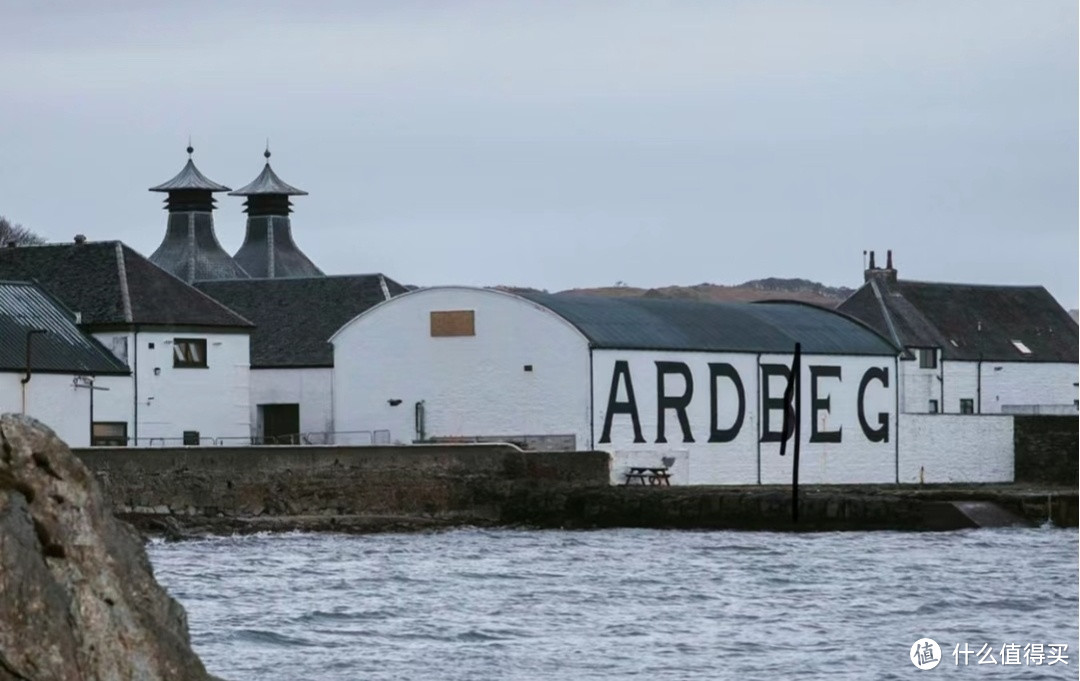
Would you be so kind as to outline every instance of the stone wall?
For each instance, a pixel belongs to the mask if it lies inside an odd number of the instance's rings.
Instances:
[[[501,501],[514,489],[609,484],[609,456],[601,452],[523,452],[510,445],[478,445],[359,447],[310,446],[171,448],[99,448],[74,450],[100,481],[117,513],[215,517],[220,516],[328,516],[466,514],[481,519],[498,517]]]
[[[648,528],[829,531],[848,530],[952,530],[974,527],[979,524],[959,511],[958,503],[987,502],[1036,526],[1048,521],[1058,526],[1077,527],[1077,492],[1019,488],[1011,485],[958,486],[938,485],[925,487],[878,485],[814,486],[800,489],[798,524],[793,523],[791,491],[780,486],[717,487],[679,487],[617,486],[554,490],[520,490],[505,501],[502,521],[540,527],[569,528],[636,527]]]
[[[1076,487],[1078,476],[1078,449],[1080,445],[1078,438],[1078,427],[1080,420],[1077,416],[1019,416],[1015,417],[1014,434],[1016,481]]]
[[[610,484],[610,455],[602,452],[525,452],[508,445],[479,444],[390,447],[335,447],[331,446],[143,449],[105,448],[75,450],[107,491],[113,511],[147,531],[169,535],[293,530],[351,532],[412,530],[457,525],[520,525],[546,527],[651,527],[790,530],[953,529],[970,526],[950,502],[988,500],[1039,525],[1049,519],[1058,525],[1077,526],[1077,493],[1059,487],[1007,485],[901,485],[809,486],[802,488],[800,525],[790,523],[790,490],[783,486],[626,486]]]

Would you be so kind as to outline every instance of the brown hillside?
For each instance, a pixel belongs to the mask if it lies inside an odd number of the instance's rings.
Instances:
[[[750,302],[764,300],[796,300],[831,307],[835,307],[852,293],[853,289],[842,287],[831,287],[802,279],[785,279],[769,278],[749,281],[735,286],[706,283],[690,286],[669,286],[645,289],[621,285],[608,287],[582,288],[560,291],[557,295],[586,295],[682,299],[719,302]],[[495,287],[511,291],[535,290],[510,287]]]

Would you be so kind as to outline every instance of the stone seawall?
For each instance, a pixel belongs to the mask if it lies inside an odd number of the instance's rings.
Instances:
[[[1075,486],[1077,482],[1080,440],[1080,417],[1074,416],[1016,416],[1014,422],[1015,477],[1017,482],[1036,483]]]
[[[440,445],[401,447],[274,447],[146,449],[104,448],[76,450],[106,491],[115,513],[146,530],[171,534],[295,530],[372,531],[403,530],[460,525],[517,525],[572,528],[623,527],[790,530],[938,530],[975,526],[956,505],[988,502],[1033,524],[1077,525],[1077,493],[1075,488],[1011,485],[806,486],[800,491],[800,525],[792,526],[790,490],[782,486],[736,487],[694,487],[610,486],[610,457],[604,452],[523,452],[510,445]]]
[[[791,531],[886,530],[953,530],[980,526],[958,508],[973,503],[987,503],[1031,525],[1051,524],[1063,527],[1077,527],[1078,521],[1077,491],[1019,487],[1013,485],[989,486],[924,486],[808,486],[800,490],[798,525],[793,524],[790,488],[779,486],[739,487],[692,487],[652,488],[639,486],[578,489],[565,491],[523,490],[505,502],[503,520],[542,527],[589,528],[622,527]]]
[[[513,493],[542,488],[570,489],[580,486],[606,485],[609,478],[609,456],[601,452],[524,452],[510,445],[478,445],[391,447],[280,446],[272,447],[154,448],[98,448],[74,450],[96,476],[112,503],[114,512],[144,525],[137,516],[169,516],[186,525],[244,528],[281,527],[273,518],[291,518],[296,527],[321,526],[330,518],[368,519],[363,523],[378,526],[390,519],[402,524],[454,522],[498,522],[503,501]]]

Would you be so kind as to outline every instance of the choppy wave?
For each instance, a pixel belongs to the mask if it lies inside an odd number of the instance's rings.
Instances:
[[[233,681],[316,678],[327,681],[365,679],[773,679],[815,674],[841,679],[908,678],[917,671],[908,660],[908,648],[921,636],[933,637],[947,653],[955,644],[1070,643],[1069,667],[978,667],[964,671],[981,679],[1074,677],[1078,663],[1076,530],[987,530],[946,533],[837,533],[805,534],[613,530],[582,532],[466,529],[436,533],[363,535],[291,534],[244,535],[147,546],[158,578],[187,608],[195,646],[212,672]]]

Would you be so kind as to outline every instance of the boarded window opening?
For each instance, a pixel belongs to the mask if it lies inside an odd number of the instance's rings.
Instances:
[[[451,311],[431,311],[430,316],[430,336],[435,337],[475,336],[475,316],[473,310],[455,310]]]
[[[91,446],[127,446],[127,422],[92,422],[92,431]]]

